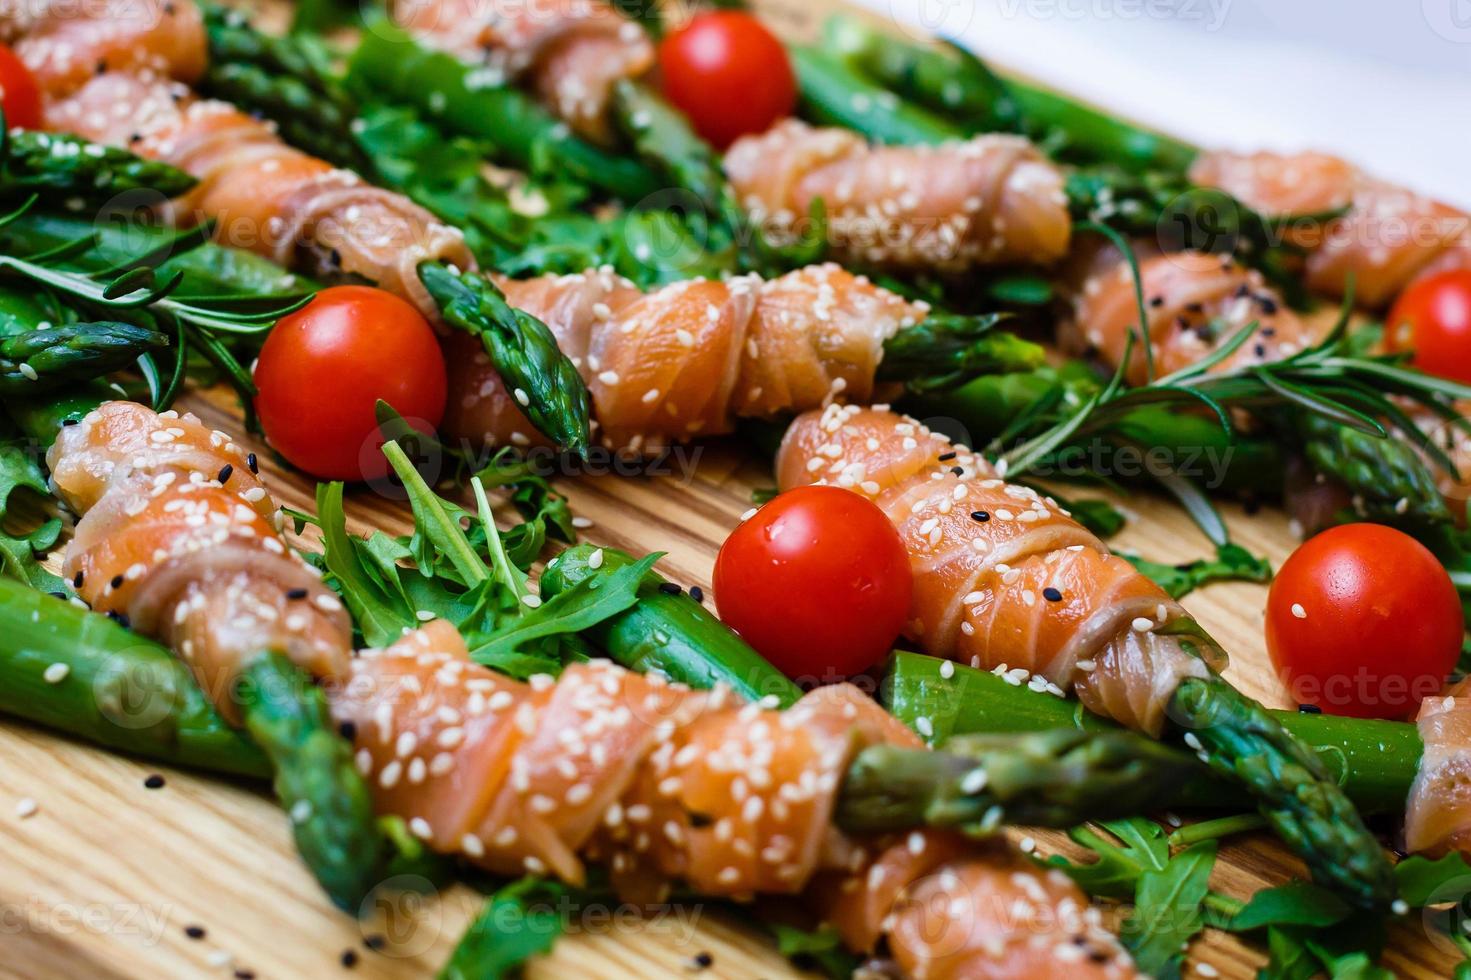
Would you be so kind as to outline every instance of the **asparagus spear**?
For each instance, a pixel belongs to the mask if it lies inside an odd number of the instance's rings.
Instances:
[[[295,839],[308,865],[335,905],[354,912],[378,880],[379,856],[387,851],[365,786],[352,761],[350,748],[330,720],[321,694],[291,662],[278,654],[264,654],[245,667],[238,690],[242,704],[244,733],[227,725],[193,681],[191,673],[164,648],[103,617],[5,579],[0,579],[0,621],[9,640],[0,659],[0,710],[120,750],[189,767],[251,777],[274,775],[278,796],[291,815]],[[43,675],[56,663],[67,667],[61,682],[49,683]]]
[[[348,87],[414,107],[448,132],[479,140],[496,150],[499,162],[535,174],[559,172],[623,201],[636,204],[663,187],[656,173],[642,163],[610,152],[571,134],[567,126],[540,106],[533,97],[487,75],[489,70],[464,64],[449,54],[431,51],[416,44],[410,36],[382,19],[369,25],[349,62]]]
[[[530,314],[509,306],[500,290],[488,279],[475,273],[457,273],[441,265],[426,263],[419,266],[419,277],[439,306],[445,323],[479,338],[508,389],[516,393],[529,420],[558,446],[579,453],[587,447],[590,429],[590,396],[579,372],[559,347],[549,328]]]
[[[126,322],[99,322],[66,324],[43,330],[34,330],[0,340],[0,396],[25,396],[82,380],[98,377],[127,366],[143,353],[167,347],[168,337],[154,330]]]
[[[0,136],[0,191],[12,197],[38,193],[68,198],[73,204],[106,202],[124,193],[141,191],[157,195],[159,200],[183,194],[195,184],[194,178],[169,164],[142,159],[125,150],[101,145],[71,135],[14,129]]]
[[[1364,826],[1360,814],[1332,778],[1319,758],[1262,707],[1214,674],[1208,679],[1189,678],[1182,682],[1171,697],[1167,712],[1172,724],[1212,770],[1239,781],[1254,795],[1259,810],[1286,844],[1306,861],[1315,879],[1339,891],[1362,907],[1386,906],[1395,896],[1396,887],[1391,867],[1383,851]]]
[[[1027,734],[970,735],[950,740],[937,750],[915,750],[880,744],[865,749],[849,765],[833,817],[841,828],[855,832],[896,831],[920,826],[960,828],[983,834],[1003,822],[1033,826],[1070,827],[1084,821],[1137,815],[1158,806],[1159,787],[1174,784],[1193,770],[1189,758],[1147,738],[1122,731],[1089,732],[1074,728]]]
[[[1400,526],[1423,535],[1449,526],[1454,519],[1423,458],[1406,442],[1390,437],[1376,437],[1318,416],[1303,414],[1294,419],[1304,454],[1315,470],[1339,481],[1360,506],[1363,515],[1371,520]]]
[[[914,326],[901,330],[885,341],[877,376],[879,380],[904,382],[912,393],[949,388],[979,376],[1003,375],[1034,370],[1043,364],[1046,352],[1040,346],[1008,332],[993,329],[1004,317],[998,314],[967,316],[951,314],[931,314]]]
[[[894,93],[868,79],[840,59],[816,47],[798,45],[788,48],[798,78],[803,114],[821,124],[839,126],[855,130],[874,142],[894,144],[937,143],[966,137],[965,131],[941,117],[896,97]]]
[[[297,36],[274,37],[255,30],[240,10],[203,4],[209,52],[208,66],[200,84],[201,91],[273,120],[286,141],[318,157],[370,178],[374,176],[372,163],[355,138],[352,127],[359,110],[356,103],[336,79],[329,76],[307,45]]]
[[[822,34],[825,49],[898,93],[947,118],[957,120],[968,133],[1021,130],[1022,114],[1008,84],[962,47],[951,45],[948,51],[935,46],[908,43],[890,33],[882,32],[858,17],[835,13],[824,22]]]
[[[1002,81],[981,60],[957,45],[940,46],[916,44],[882,31],[856,17],[837,14],[823,26],[827,48],[863,76],[911,99],[926,110],[956,119],[963,135],[991,131],[1020,129],[1050,148],[1057,157],[1071,162],[1112,164],[1133,172],[1158,171],[1182,175],[1198,151],[1190,145],[1128,123],[1050,91],[1013,80]],[[841,87],[809,88],[807,75],[801,75],[804,99],[827,104],[844,96]]]

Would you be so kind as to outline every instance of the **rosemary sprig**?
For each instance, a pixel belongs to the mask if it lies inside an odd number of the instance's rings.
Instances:
[[[117,260],[100,259],[103,230],[95,227],[75,237],[25,253],[0,254],[0,280],[47,294],[59,305],[83,320],[125,323],[139,330],[136,340],[148,340],[136,361],[156,410],[167,407],[179,391],[196,352],[237,390],[249,415],[256,389],[237,349],[261,337],[281,317],[302,307],[311,296],[298,293],[252,292],[183,296],[180,287],[190,281],[189,262],[180,260],[192,251],[210,248],[208,227],[171,235],[140,254]],[[26,217],[37,201],[34,195],[22,207],[0,219],[0,231]],[[172,339],[172,358],[165,370],[157,362],[158,334]]]

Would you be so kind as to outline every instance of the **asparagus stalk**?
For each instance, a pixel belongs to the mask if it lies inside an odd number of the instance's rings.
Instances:
[[[824,49],[903,96],[948,119],[955,119],[969,133],[1021,130],[1022,114],[1007,82],[958,45],[946,50],[935,46],[908,43],[890,33],[882,32],[858,17],[835,13],[823,23]]]
[[[963,138],[967,135],[964,130],[939,116],[899,98],[891,91],[877,84],[840,59],[815,47],[797,45],[788,48],[798,80],[803,114],[820,124],[838,126],[855,130],[874,142],[890,144],[923,144]]]
[[[1392,869],[1381,848],[1364,826],[1361,816],[1311,749],[1293,736],[1259,704],[1234,689],[1217,675],[1207,680],[1191,678],[1182,682],[1171,698],[1168,713],[1172,723],[1211,769],[1238,781],[1252,793],[1263,816],[1287,845],[1306,861],[1316,881],[1329,885],[1364,907],[1387,906],[1396,892]]]
[[[649,571],[640,587],[638,603],[624,612],[603,621],[587,632],[588,638],[623,666],[641,673],[656,672],[696,689],[708,689],[721,682],[743,697],[785,708],[795,703],[802,694],[800,688],[747,645],[689,593],[677,589],[655,572]],[[636,561],[631,555],[613,548],[599,548],[585,543],[571,546],[549,562],[540,580],[540,593],[545,600],[575,587],[594,573],[589,561],[599,554],[598,562],[607,567],[623,567]]]
[[[558,446],[579,453],[588,445],[590,429],[590,395],[577,369],[561,351],[549,327],[529,314],[509,306],[500,290],[486,278],[475,273],[457,273],[441,265],[426,263],[419,266],[420,278],[440,308],[445,323],[479,338],[508,389],[516,393],[529,420]]]
[[[277,654],[264,654],[245,667],[238,687],[245,730],[230,728],[195,684],[191,672],[164,648],[99,615],[45,595],[12,580],[0,579],[0,624],[9,640],[0,656],[0,710],[118,750],[187,767],[256,778],[274,774],[278,797],[291,815],[296,842],[309,867],[335,904],[354,913],[378,879],[379,856],[387,852],[366,788],[352,761],[350,747],[331,724],[322,695],[290,661]],[[60,683],[47,682],[45,672],[56,663],[68,667]]]
[[[992,831],[1002,822],[1034,826],[1071,827],[1085,821],[1137,815],[1157,807],[1159,790],[1187,776],[1193,768],[1189,757],[1144,737],[1120,731],[1089,732],[1074,728],[1027,734],[970,735],[952,739],[936,750],[905,749],[890,745],[876,745],[863,750],[848,767],[833,819],[843,829],[855,832],[896,831],[920,826],[961,828],[978,834]]]
[[[358,112],[357,104],[335,78],[330,77],[298,36],[270,36],[251,28],[247,17],[238,10],[205,4],[203,8],[209,49],[209,64],[199,86],[202,91],[275,121],[286,141],[316,156],[369,177],[373,176],[372,162],[354,137],[352,126]]]
[[[487,70],[464,64],[450,55],[418,46],[409,35],[381,19],[365,30],[349,64],[348,85],[414,108],[448,132],[478,140],[497,151],[498,162],[536,174],[556,171],[628,203],[638,203],[663,187],[658,175],[640,161],[621,156],[574,136],[565,124],[542,108],[533,97],[498,80],[487,78]]]
[[[1085,711],[1079,703],[1012,684],[996,674],[918,654],[901,652],[892,661],[879,692],[884,705],[900,720],[931,733],[927,738],[937,744],[972,733],[1043,731],[1077,726],[1089,731],[1115,729],[1115,724]],[[1341,786],[1363,814],[1401,814],[1424,747],[1414,724],[1289,711],[1268,711],[1268,715],[1299,742],[1312,748],[1334,782]],[[1173,786],[1161,786],[1160,805],[1239,808],[1252,802],[1239,784],[1212,776],[1201,764],[1190,777]]]
[[[1013,80],[1002,80],[979,59],[957,45],[941,46],[916,44],[880,30],[857,18],[839,14],[829,19],[823,30],[828,49],[865,77],[916,102],[925,109],[956,120],[966,136],[978,132],[1021,129],[1051,149],[1060,158],[1071,162],[1112,164],[1133,172],[1156,171],[1183,174],[1198,151],[1188,144],[1119,120],[1057,93]],[[829,93],[809,92],[805,74],[801,78],[805,98],[842,96],[840,88]]]
[[[168,336],[150,329],[121,321],[65,324],[44,330],[34,330],[0,340],[0,396],[26,396],[83,380],[98,377],[127,366],[142,354],[168,346]]]
[[[195,178],[168,164],[142,159],[125,150],[101,145],[70,135],[15,129],[0,136],[0,191],[12,197],[38,193],[67,198],[75,202],[106,202],[126,192],[146,192],[161,199],[177,196],[194,186]]]

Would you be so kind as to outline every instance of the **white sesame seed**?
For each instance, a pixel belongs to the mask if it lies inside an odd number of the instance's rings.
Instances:
[[[1300,619],[1305,619],[1307,616],[1306,610],[1301,603],[1293,603],[1291,606],[1291,612],[1294,617]]]
[[[940,665],[939,672],[941,677],[946,679],[953,678],[955,671],[954,662],[947,660]]]
[[[30,818],[38,812],[39,806],[36,800],[30,797],[23,797],[16,803],[15,810],[16,816],[22,820]]]
[[[915,728],[921,735],[927,738],[932,737],[934,733],[932,722],[927,716],[920,716],[915,719]]]
[[[587,563],[587,567],[595,570],[602,566],[604,559],[604,550],[600,548],[594,551],[589,557]]]
[[[1131,624],[1133,630],[1142,633],[1149,632],[1154,628],[1155,624],[1153,620],[1145,617],[1136,617]]]
[[[43,673],[43,679],[50,684],[57,684],[64,680],[68,675],[70,671],[69,664],[58,662],[49,665]]]
[[[529,608],[536,608],[542,605],[542,600],[539,595],[532,594],[528,594],[521,597],[521,602]]]
[[[460,843],[461,849],[469,856],[473,858],[482,857],[485,853],[484,843],[478,837],[471,833],[467,833],[462,836]]]
[[[421,817],[414,817],[408,822],[408,826],[412,834],[421,839],[429,839],[432,835],[432,829],[428,821]]]

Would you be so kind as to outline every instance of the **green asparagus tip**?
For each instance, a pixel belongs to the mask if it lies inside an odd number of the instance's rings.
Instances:
[[[508,391],[517,393],[517,399],[530,422],[561,449],[582,454],[590,442],[591,400],[586,384],[569,358],[562,352],[552,331],[536,317],[510,306],[502,292],[490,280],[474,272],[460,273],[433,262],[419,265],[420,278],[440,308],[445,323],[479,338]]]
[[[392,850],[374,814],[370,793],[354,762],[352,748],[332,723],[323,693],[286,657],[271,652],[255,659],[242,672],[238,689],[245,729],[274,763],[276,793],[290,817],[298,850],[332,901],[346,911],[357,913],[370,892],[383,880],[382,861]]]
[[[898,332],[886,342],[878,374],[879,380],[904,382],[912,392],[924,392],[953,387],[980,376],[1024,372],[1039,368],[1045,361],[1045,351],[1041,346],[1009,332],[994,329],[1008,314],[989,314],[974,316],[936,314]]]
[[[1169,717],[1185,733],[1184,740],[1208,766],[1243,783],[1256,798],[1261,813],[1283,841],[1306,861],[1314,879],[1362,907],[1386,907],[1395,897],[1394,875],[1383,849],[1364,824],[1360,814],[1311,749],[1289,733],[1261,706],[1215,675],[1208,680],[1191,678],[1182,682],[1170,702]]]

